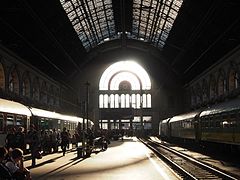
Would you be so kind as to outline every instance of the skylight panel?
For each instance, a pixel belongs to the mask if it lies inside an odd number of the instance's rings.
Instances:
[[[171,29],[176,18],[179,10],[182,4],[183,0],[165,0],[161,1],[155,0],[133,0],[133,16],[132,31],[131,38],[141,40],[144,36],[144,40],[160,48],[164,46]]]
[[[116,34],[114,20],[112,4],[112,0],[59,0],[68,17],[73,26],[73,27],[77,34],[83,45],[87,51],[96,46],[107,38],[112,39],[116,36],[113,36]]]

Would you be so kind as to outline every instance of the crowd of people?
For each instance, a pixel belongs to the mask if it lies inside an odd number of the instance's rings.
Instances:
[[[55,129],[49,130],[45,130],[37,131],[34,125],[32,123],[28,132],[24,131],[24,127],[18,127],[18,129],[13,127],[9,129],[7,135],[5,139],[5,146],[0,148],[0,180],[4,179],[9,180],[7,179],[20,180],[27,180],[31,179],[30,171],[24,167],[23,162],[23,155],[29,152],[31,155],[32,167],[36,166],[36,159],[40,159],[42,156],[42,154],[46,154],[58,152],[59,146],[61,146],[64,157],[67,148],[69,148],[69,144],[71,139],[78,137],[77,132],[72,136],[69,132],[64,126],[62,132],[58,131]],[[78,143],[78,140],[73,141]]]
[[[31,153],[32,167],[36,166],[36,159],[41,159],[42,155],[52,153],[58,152],[60,146],[62,150],[63,156],[65,156],[66,151],[69,147],[70,142],[77,147],[79,142],[81,142],[83,136],[82,131],[76,129],[74,134],[70,134],[69,130],[65,127],[60,131],[55,129],[45,130],[38,131],[32,123],[29,131],[25,131],[23,127],[14,128],[10,128],[7,134],[5,141],[5,146],[0,148],[0,180],[4,179],[23,180],[27,180],[31,179],[30,171],[24,167],[23,160],[23,155],[26,153]],[[102,130],[94,132],[89,127],[84,134],[85,139],[86,137],[87,149],[94,146],[93,140],[97,137],[102,137],[99,140],[103,150],[107,150],[107,144],[109,144],[111,139],[115,140],[116,137],[123,136],[125,132],[111,131],[104,131]],[[28,145],[28,148],[25,147]]]
[[[24,167],[23,162],[23,152],[20,148],[16,148],[14,149],[10,152],[4,147],[0,147],[0,179],[3,180],[31,180],[31,176],[30,171],[26,168]]]

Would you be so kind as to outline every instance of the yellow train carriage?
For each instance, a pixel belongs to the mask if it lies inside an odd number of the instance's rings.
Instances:
[[[219,104],[207,109],[200,114],[200,119],[199,119],[201,132],[200,136],[202,141],[204,141],[220,143],[236,145],[240,145],[240,99],[236,99],[231,101]]]

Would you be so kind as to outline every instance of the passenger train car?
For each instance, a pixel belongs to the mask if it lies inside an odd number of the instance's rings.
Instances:
[[[5,144],[5,140],[7,133],[8,130],[12,128],[24,127],[25,131],[25,133],[29,130],[30,124],[34,124],[37,130],[41,131],[42,130],[47,130],[54,129],[54,128],[59,131],[60,131],[65,127],[69,130],[72,135],[80,122],[82,128],[83,120],[83,118],[72,116],[62,114],[45,110],[40,109],[31,107],[28,107],[20,103],[0,98],[0,144],[1,146]],[[93,126],[93,122],[89,120],[88,121],[88,127],[92,127]]]
[[[162,120],[159,124],[159,135],[163,138],[179,139],[190,140],[197,142],[205,142],[221,144],[235,146],[239,148],[240,146],[240,98],[226,102],[204,109],[184,114],[179,115],[166,119]]]

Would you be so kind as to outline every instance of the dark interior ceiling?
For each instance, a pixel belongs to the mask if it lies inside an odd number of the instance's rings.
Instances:
[[[102,43],[106,44],[110,41],[117,41],[124,46],[129,39],[133,39],[150,44],[159,49],[165,58],[167,64],[172,67],[173,71],[182,78],[183,83],[187,83],[202,72],[202,71],[221,59],[226,54],[240,44],[240,0],[205,0],[201,1],[193,0],[84,0],[51,0],[47,1],[37,0],[2,0],[0,10],[0,44],[14,52],[56,80],[67,81],[73,72],[80,71],[86,63],[86,58],[89,53],[93,51],[95,47]]]

